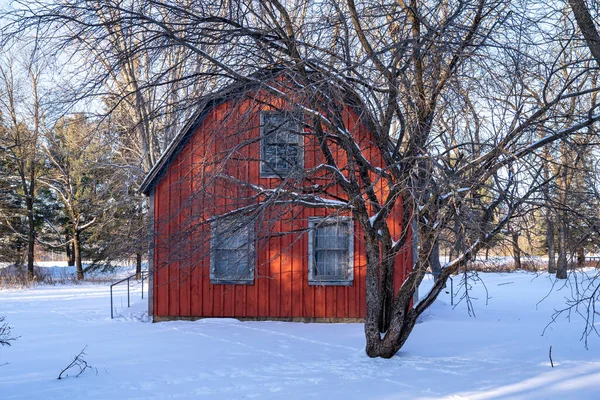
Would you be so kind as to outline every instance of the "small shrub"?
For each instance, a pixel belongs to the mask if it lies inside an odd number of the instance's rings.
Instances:
[[[11,342],[15,341],[17,338],[12,336],[11,333],[12,328],[5,322],[5,318],[4,316],[0,316],[0,346],[11,346]]]

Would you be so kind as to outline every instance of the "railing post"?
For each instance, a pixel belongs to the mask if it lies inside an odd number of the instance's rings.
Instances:
[[[132,275],[122,279],[110,285],[110,294],[111,300],[110,298],[111,308],[111,319],[115,318],[114,317],[114,306],[113,291],[113,287],[126,281],[127,281],[127,307],[129,308],[131,304],[130,299],[130,293],[131,289],[130,280],[138,275]],[[145,278],[143,271],[141,276],[142,284],[142,300],[144,297],[144,293],[143,286]],[[137,282],[137,277],[136,280]]]

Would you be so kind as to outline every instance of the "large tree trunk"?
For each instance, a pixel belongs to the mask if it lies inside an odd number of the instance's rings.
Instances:
[[[81,249],[80,236],[80,232],[75,232],[73,239],[74,255],[75,263],[77,278],[79,280],[84,280],[84,274],[82,264]]]
[[[380,270],[379,255],[379,248],[376,240],[365,233],[365,246],[367,262],[366,279],[366,315],[365,322],[366,352],[369,357],[379,357],[381,352],[380,346],[381,342],[380,330],[381,312],[381,301],[379,281]]]
[[[513,252],[514,266],[516,270],[520,270],[522,269],[521,258],[521,250],[519,246],[518,239],[519,241],[519,233],[515,231],[511,231],[512,240]]]
[[[365,324],[365,330],[367,342],[366,349],[367,355],[374,357],[391,358],[403,347],[417,321],[417,312],[412,306],[412,300],[413,288],[419,284],[429,267],[429,260],[434,244],[432,237],[425,237],[418,235],[420,240],[417,260],[417,264],[404,283],[402,288],[396,294],[391,306],[391,316],[388,328],[382,338],[378,324],[381,311],[378,293],[367,292],[367,312]],[[378,284],[379,259],[380,261],[379,250],[375,240],[366,240],[367,260],[367,287]],[[384,253],[382,258],[387,259]]]

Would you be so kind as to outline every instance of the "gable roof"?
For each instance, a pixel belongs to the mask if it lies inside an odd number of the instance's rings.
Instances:
[[[150,170],[141,184],[139,190],[143,194],[148,195],[158,182],[194,133],[202,123],[212,109],[226,102],[240,98],[249,93],[258,89],[267,82],[272,80],[280,75],[285,74],[289,77],[291,82],[295,82],[294,77],[294,68],[284,64],[279,64],[271,67],[261,69],[247,76],[245,80],[235,82],[217,91],[200,98],[197,110],[189,119],[181,130],[170,143],[155,165]],[[361,101],[356,93],[345,87],[337,87],[343,91],[344,102],[360,116],[359,107]],[[374,131],[369,121],[362,121],[367,125],[367,129]],[[320,76],[316,71],[308,70],[309,74]],[[393,139],[389,138],[390,144]]]
[[[238,99],[250,91],[258,89],[265,81],[273,79],[285,70],[281,67],[275,67],[261,70],[248,76],[247,81],[236,82],[217,91],[209,94],[200,98],[197,111],[192,115],[181,130],[174,138],[168,146],[155,165],[150,170],[141,184],[139,190],[143,194],[148,195],[158,182],[194,133],[210,112],[213,109],[219,105],[231,100]]]

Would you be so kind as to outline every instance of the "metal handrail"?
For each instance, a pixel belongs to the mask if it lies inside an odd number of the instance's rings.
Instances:
[[[111,315],[111,319],[115,318],[114,317],[113,296],[113,287],[126,281],[127,283],[127,307],[130,308],[130,279],[135,278],[137,279],[138,274],[136,273],[120,280],[110,285],[110,299]],[[144,299],[144,279],[147,278],[148,270],[144,270],[140,272],[141,278],[141,298]]]

